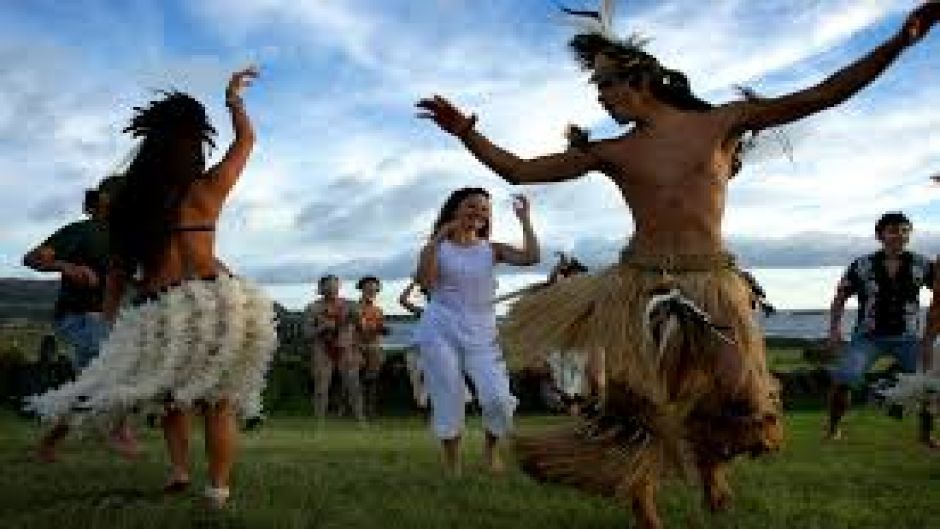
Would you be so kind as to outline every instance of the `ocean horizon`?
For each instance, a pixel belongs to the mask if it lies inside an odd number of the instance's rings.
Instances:
[[[818,267],[814,268],[760,268],[748,269],[757,279],[767,293],[768,301],[780,310],[795,311],[811,311],[828,310],[837,282],[844,271],[844,267]],[[313,283],[284,283],[280,284],[262,284],[263,288],[279,303],[289,310],[300,310],[316,298],[316,289]],[[508,274],[506,267],[500,267],[497,282],[496,296],[545,280],[545,276],[541,274],[525,273]],[[399,295],[409,280],[405,278],[383,280],[383,287],[379,295],[379,304],[387,314],[405,314],[398,302]],[[343,278],[341,295],[350,299],[357,299],[359,294],[354,287],[356,278]],[[921,294],[921,303],[925,306],[929,304],[930,296],[928,290]],[[504,313],[508,305],[500,304],[497,308],[498,315]],[[854,298],[846,305],[852,309],[856,306]]]
[[[829,308],[836,285],[844,270],[841,266],[791,269],[749,269],[767,292],[768,300],[777,309],[776,313],[768,317],[761,317],[761,324],[767,337],[814,340],[824,338],[828,335],[829,319]],[[314,285],[307,284],[262,285],[276,300],[289,310],[300,310],[316,297]],[[406,279],[386,280],[379,296],[379,302],[386,314],[400,315],[405,313],[398,303],[398,296],[407,283]],[[498,276],[497,295],[513,291],[526,285],[545,280],[542,274],[502,274]],[[397,321],[390,324],[392,334],[386,338],[386,348],[400,347],[408,344],[413,322]],[[857,304],[853,298],[847,305],[847,310],[842,322],[844,336],[848,337],[855,322]],[[350,299],[359,298],[352,277],[343,281],[342,295]],[[926,307],[930,300],[929,290],[921,295],[921,304]],[[497,314],[503,315],[509,306],[504,303],[497,306]]]

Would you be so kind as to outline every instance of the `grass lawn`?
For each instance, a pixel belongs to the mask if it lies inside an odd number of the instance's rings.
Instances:
[[[387,419],[363,431],[343,422],[330,423],[318,433],[308,417],[274,417],[260,430],[244,435],[231,508],[222,512],[206,511],[195,492],[169,498],[156,493],[164,477],[166,461],[158,430],[143,431],[147,451],[139,462],[130,463],[114,459],[94,438],[70,439],[64,446],[59,464],[36,464],[26,457],[37,433],[34,423],[0,414],[0,528],[143,528],[212,527],[369,528],[441,528],[458,527],[523,529],[629,527],[630,514],[620,506],[563,487],[539,485],[513,469],[503,478],[490,478],[481,471],[479,418],[470,418],[463,479],[446,479],[439,472],[436,448],[420,419]],[[697,488],[677,483],[667,485],[659,503],[669,528],[888,528],[895,529],[940,527],[940,454],[933,454],[913,444],[914,425],[911,417],[899,423],[876,411],[857,411],[846,422],[846,440],[835,444],[820,444],[821,413],[800,411],[789,416],[788,444],[781,454],[759,460],[740,460],[732,479],[738,496],[732,511],[714,517],[702,511]],[[564,419],[550,417],[522,417],[519,429],[530,431]],[[200,435],[197,430],[193,445],[197,483],[204,482]]]

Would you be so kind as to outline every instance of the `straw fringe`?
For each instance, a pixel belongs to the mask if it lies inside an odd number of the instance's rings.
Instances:
[[[626,499],[637,486],[669,474],[689,477],[696,455],[707,449],[728,459],[743,452],[759,453],[779,442],[779,429],[770,432],[763,418],[772,416],[772,428],[779,428],[775,415],[779,412],[775,381],[767,370],[762,336],[754,320],[751,291],[736,269],[716,259],[716,265],[666,273],[626,261],[595,274],[576,276],[521,298],[512,308],[500,334],[506,353],[525,363],[540,363],[553,350],[581,351],[604,350],[608,383],[607,398],[599,415],[558,431],[516,439],[516,453],[524,469],[537,478],[569,484],[596,493]],[[685,325],[660,354],[643,326],[643,314],[653,290],[676,287],[720,325],[728,327],[734,346],[705,330]],[[717,440],[698,439],[704,431],[714,434],[719,428]],[[726,418],[729,409],[739,409],[741,414]]]

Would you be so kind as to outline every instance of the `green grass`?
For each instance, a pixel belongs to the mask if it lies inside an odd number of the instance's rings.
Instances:
[[[812,369],[814,365],[803,359],[803,349],[795,347],[775,347],[767,349],[767,360],[769,369],[774,372],[790,372],[802,369]]]
[[[0,363],[20,361],[34,362],[38,359],[41,339],[52,332],[51,326],[47,323],[26,322],[13,324],[9,323],[0,323]],[[65,354],[69,354],[69,347],[65,341],[57,339],[58,348]]]
[[[35,464],[26,457],[38,431],[34,424],[2,414],[0,423],[0,526],[6,528],[174,528],[178,527],[285,528],[441,528],[456,527],[524,529],[630,527],[630,514],[621,506],[562,487],[536,484],[513,468],[505,478],[489,478],[480,469],[480,430],[474,425],[467,435],[465,474],[460,480],[441,477],[436,447],[420,419],[387,420],[363,431],[340,421],[317,433],[308,417],[277,417],[243,437],[231,508],[221,513],[206,511],[194,492],[167,499],[156,493],[164,477],[166,461],[157,430],[143,431],[147,451],[141,460],[133,464],[112,458],[94,438],[71,439],[64,444],[60,463]],[[667,485],[660,499],[661,510],[669,528],[935,528],[940,515],[940,454],[931,454],[913,443],[914,421],[897,422],[873,411],[858,411],[847,419],[845,442],[820,444],[821,414],[796,412],[789,417],[788,445],[780,454],[763,459],[738,461],[732,480],[737,493],[735,506],[727,513],[715,516],[704,513],[696,487],[675,483]],[[526,416],[519,421],[521,430],[532,431],[563,419]],[[204,481],[200,434],[196,433],[193,445],[197,484]]]

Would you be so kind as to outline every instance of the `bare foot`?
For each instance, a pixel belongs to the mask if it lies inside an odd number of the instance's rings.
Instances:
[[[709,490],[707,497],[707,505],[709,510],[714,513],[728,510],[732,506],[733,494],[726,483],[715,487]]]
[[[57,451],[56,449],[58,445],[67,435],[70,429],[68,425],[64,423],[59,423],[55,425],[42,436],[39,442],[35,456],[38,461],[45,463],[52,463],[58,461]]]
[[[635,493],[632,503],[633,511],[638,529],[663,529],[663,525],[659,517],[651,487],[642,487],[638,493]]]
[[[38,448],[35,453],[35,457],[37,461],[44,463],[54,463],[58,461],[58,455],[55,449],[51,446],[45,444],[41,444]]]
[[[204,496],[210,508],[217,509],[222,509],[226,507],[230,494],[229,488],[219,488],[208,486],[204,492]]]
[[[700,462],[700,472],[702,477],[704,497],[704,502],[709,511],[713,513],[726,510],[731,506],[733,494],[727,480],[727,464],[719,461],[706,459]]]
[[[497,450],[494,450],[485,456],[486,462],[486,470],[490,475],[499,476],[505,474],[506,469],[502,459]]]
[[[121,457],[126,460],[134,460],[140,457],[141,453],[140,447],[136,440],[131,436],[120,434],[111,434],[108,439],[108,443],[112,450],[116,452]]]
[[[838,428],[833,431],[827,428],[824,435],[824,440],[829,441],[840,441],[844,439],[843,435],[842,430]]]
[[[460,437],[442,440],[442,450],[441,454],[443,467],[446,475],[457,478],[461,476],[462,470],[461,471],[460,442]]]
[[[445,459],[443,462],[443,466],[445,475],[449,477],[457,478],[461,477],[462,473],[462,467],[461,463],[459,459],[451,460]]]
[[[169,478],[162,488],[162,492],[170,494],[182,492],[189,487],[191,480],[188,470],[185,466],[180,466],[178,467],[172,467]]]
[[[185,491],[190,485],[190,479],[188,475],[183,476],[172,476],[165,484],[162,489],[163,492],[167,494],[173,494]]]

